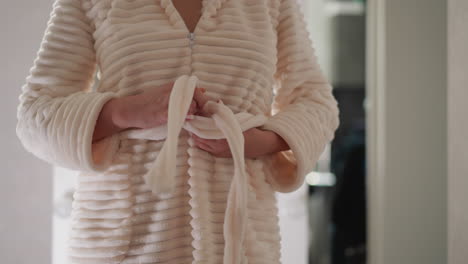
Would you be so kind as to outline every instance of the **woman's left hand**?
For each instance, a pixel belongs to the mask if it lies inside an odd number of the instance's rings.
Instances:
[[[284,139],[274,132],[267,130],[262,130],[258,128],[252,128],[243,132],[244,138],[244,152],[246,158],[254,158],[276,152],[281,151],[288,150],[289,148],[288,144],[284,140]],[[201,138],[196,135],[191,133],[191,137],[193,138],[194,142],[197,147],[206,151],[217,157],[232,157],[229,145],[226,139],[207,139]],[[196,88],[201,90],[203,92],[194,94],[194,99],[197,103],[198,107],[198,114],[204,116],[209,116],[209,114],[202,111],[204,105],[209,101],[214,99],[208,97],[203,93],[207,90],[203,88]]]
[[[289,149],[286,143],[279,135],[272,131],[263,130],[256,128],[252,128],[243,132],[245,141],[244,142],[245,158],[255,158],[264,155]],[[231,157],[231,153],[230,148],[226,139],[207,139],[201,138],[194,134],[191,134],[196,146],[208,152],[217,157]]]

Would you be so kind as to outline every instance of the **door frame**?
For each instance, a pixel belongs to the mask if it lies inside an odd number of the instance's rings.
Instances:
[[[366,89],[367,140],[368,232],[368,257],[369,263],[387,264],[446,263],[447,255],[447,108],[446,98],[447,92],[447,58],[446,1],[434,0],[369,0],[367,10],[367,80]]]

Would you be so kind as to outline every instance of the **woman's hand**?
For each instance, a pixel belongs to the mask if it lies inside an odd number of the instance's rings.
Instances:
[[[243,132],[244,138],[244,142],[245,158],[253,158],[281,151],[288,150],[289,148],[286,142],[278,135],[274,131],[262,130],[258,128],[252,128]],[[196,146],[218,157],[231,157],[231,153],[230,148],[226,139],[219,139],[215,140],[211,139],[203,139],[194,134],[191,134]]]
[[[288,150],[289,148],[288,144],[284,140],[284,139],[274,132],[267,130],[262,130],[258,128],[252,128],[243,132],[244,138],[244,152],[246,158],[254,158],[276,152],[281,151]],[[197,147],[206,151],[217,157],[231,157],[231,153],[230,148],[226,139],[220,139],[216,140],[210,139],[203,139],[194,134],[191,134]],[[213,100],[214,99],[207,97],[203,92],[194,94],[194,98],[197,103],[198,107],[197,115],[210,116],[210,114],[202,111],[204,106],[207,101]]]
[[[168,114],[168,106],[170,94],[174,83],[169,83],[164,85],[142,91],[137,94],[122,97],[114,98],[105,103],[98,117],[93,134],[93,142],[114,134],[129,128],[150,128],[167,123]],[[197,110],[197,106],[194,99],[187,114],[192,116]],[[203,88],[196,88],[194,97],[199,97],[202,92]]]
[[[170,94],[174,83],[170,83],[148,90],[138,94],[119,98],[117,104],[119,104],[115,117],[115,122],[117,126],[128,128],[152,128],[167,123],[168,115],[168,107]],[[195,100],[193,100],[188,111],[187,115],[193,115],[197,110],[197,106]],[[200,89],[196,89],[194,93],[201,93]]]

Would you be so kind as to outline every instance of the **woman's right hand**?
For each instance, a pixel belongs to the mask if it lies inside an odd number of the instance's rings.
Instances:
[[[166,123],[168,118],[168,109],[169,99],[174,83],[170,83],[150,89],[148,89],[138,94],[117,98],[117,104],[115,116],[115,122],[117,126],[125,128],[152,128]],[[194,99],[189,108],[188,115],[194,114],[197,110],[197,105]],[[195,93],[201,93],[201,89],[197,87]]]
[[[164,85],[144,90],[137,94],[122,97],[114,98],[104,104],[96,124],[93,136],[93,142],[97,141],[120,131],[131,128],[152,128],[166,123],[168,118],[168,107],[169,99],[174,83],[169,83]],[[203,88],[196,88],[194,96],[187,115],[192,115],[197,113],[197,98],[205,98]]]

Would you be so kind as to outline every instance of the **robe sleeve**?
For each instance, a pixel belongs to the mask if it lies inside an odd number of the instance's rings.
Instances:
[[[305,22],[303,14],[295,0],[280,0],[278,22],[276,26],[277,32],[277,70],[275,75],[276,83],[274,88],[275,94],[272,110],[272,115],[261,128],[267,130],[274,131],[284,139],[290,147],[290,150],[276,153],[271,157],[269,167],[270,172],[266,178],[277,192],[292,192],[302,185],[305,175],[312,171],[325,147],[334,137],[334,133],[339,124],[339,111],[337,102],[332,94],[332,88],[324,76],[318,64]]]
[[[93,144],[92,139],[96,122],[102,108],[107,101],[116,96],[114,92],[100,92],[90,91],[94,78],[96,67],[96,59],[93,35],[94,27],[84,11],[81,0],[55,0],[43,37],[35,59],[19,95],[19,104],[17,108],[17,118],[16,133],[24,148],[39,158],[53,165],[75,170],[95,172],[103,171],[107,168],[116,149],[116,136],[108,137]]]

